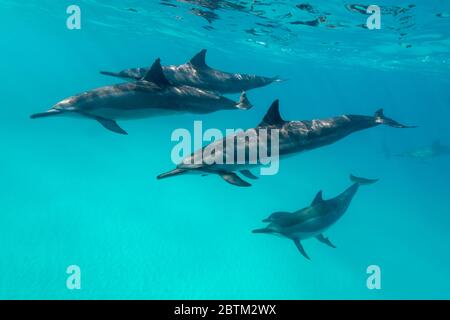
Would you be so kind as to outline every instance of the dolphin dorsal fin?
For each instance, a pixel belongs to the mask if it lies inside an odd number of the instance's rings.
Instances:
[[[208,67],[206,63],[206,55],[207,51],[208,50],[204,49],[201,51],[192,58],[189,62],[193,67],[198,68],[204,68]]]
[[[375,118],[382,118],[386,117],[384,115],[384,110],[382,107],[381,109],[377,110],[374,115]]]
[[[286,121],[282,119],[279,110],[279,101],[277,98],[272,104],[259,126],[281,125],[285,123]]]
[[[161,64],[160,58],[158,58],[153,64],[149,70],[143,78],[143,80],[155,83],[156,84],[161,86],[165,86],[170,85],[169,81],[168,81],[163,72],[163,70]]]
[[[313,201],[311,205],[312,206],[316,205],[324,201],[323,198],[323,194],[322,190],[318,192]]]

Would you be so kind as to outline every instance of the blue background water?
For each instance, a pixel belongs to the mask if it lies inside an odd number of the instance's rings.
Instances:
[[[211,24],[216,30],[206,30],[207,21],[188,12],[194,4],[177,3],[178,8],[162,6],[156,1],[76,1],[82,10],[82,30],[67,30],[65,10],[73,1],[0,1],[2,90],[0,98],[1,138],[0,161],[0,298],[169,298],[190,299],[241,298],[300,299],[323,298],[450,298],[449,210],[450,174],[447,157],[421,161],[394,157],[387,159],[381,150],[388,148],[393,154],[431,143],[438,138],[449,145],[449,18],[436,18],[433,14],[450,10],[446,1],[417,1],[414,15],[419,24],[410,30],[410,49],[396,43],[393,30],[337,29],[298,27],[280,43],[271,34],[258,38],[241,31],[256,17],[226,9],[216,11],[225,18]],[[119,70],[124,68],[149,65],[157,56],[166,64],[182,64],[202,48],[209,48],[208,65],[228,71],[277,75],[290,80],[248,93],[256,108],[245,112],[222,112],[205,116],[177,116],[121,123],[130,136],[113,135],[94,122],[65,118],[30,120],[29,114],[43,111],[65,97],[89,89],[118,82],[98,74],[101,69]],[[281,98],[281,111],[284,119],[310,119],[349,113],[370,115],[383,106],[387,115],[402,122],[421,126],[411,131],[380,127],[355,134],[333,145],[282,161],[279,175],[259,179],[251,189],[236,188],[212,177],[187,176],[158,182],[154,177],[172,168],[170,133],[177,128],[192,128],[193,120],[203,120],[205,128],[249,128],[258,123],[274,98]],[[382,179],[377,184],[360,189],[344,218],[326,233],[339,248],[334,250],[312,239],[303,243],[313,261],[305,260],[289,240],[250,233],[263,225],[260,221],[273,211],[293,211],[308,205],[321,188],[326,198],[334,196],[349,186],[348,173]],[[366,288],[366,268],[373,263],[382,268],[382,290],[372,292]],[[71,291],[66,288],[66,267],[75,263],[82,269],[82,291]],[[337,2],[316,2],[344,18],[351,14]],[[365,15],[350,16],[353,25],[365,23]],[[341,46],[318,45],[324,40],[341,42]],[[294,4],[285,1],[280,10]]]

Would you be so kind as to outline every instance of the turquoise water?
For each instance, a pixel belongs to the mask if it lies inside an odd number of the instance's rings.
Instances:
[[[2,92],[1,96],[0,205],[0,299],[54,298],[59,299],[123,298],[174,299],[344,299],[450,298],[450,253],[449,156],[422,160],[386,156],[386,149],[393,155],[416,147],[431,145],[436,139],[449,146],[450,58],[450,7],[447,1],[377,1],[383,8],[381,31],[362,28],[367,16],[347,10],[340,1],[314,1],[315,14],[298,9],[292,1],[256,2],[250,11],[250,1],[217,1],[218,8],[208,6],[208,1],[148,1],[76,1],[82,11],[82,30],[66,29],[66,9],[73,1],[22,1],[0,0]],[[130,136],[119,136],[105,130],[97,122],[66,118],[30,120],[28,115],[45,110],[69,95],[122,81],[100,75],[99,71],[150,65],[159,56],[164,64],[183,64],[202,48],[208,48],[208,64],[221,70],[281,76],[288,81],[248,92],[254,108],[248,111],[225,111],[203,116],[187,115],[122,122]],[[185,176],[159,181],[154,177],[175,167],[170,159],[172,131],[177,128],[192,128],[194,120],[202,120],[204,128],[250,128],[259,123],[271,102],[279,97],[282,114],[285,119],[311,119],[349,113],[371,115],[382,106],[387,116],[420,128],[408,130],[380,127],[354,134],[336,144],[283,160],[278,175],[262,177],[249,188],[236,188],[215,177]],[[381,178],[377,184],[361,188],[345,216],[326,233],[339,249],[332,249],[311,238],[303,243],[313,261],[304,260],[291,241],[267,235],[252,235],[251,230],[262,227],[261,220],[274,211],[292,211],[308,206],[319,189],[329,199],[349,187],[348,174]],[[367,266],[379,265],[382,272],[382,290],[367,290]],[[77,264],[81,269],[81,290],[66,289],[66,267]],[[328,12],[328,21],[316,27],[294,24],[290,22],[311,20]],[[405,7],[416,4],[405,12],[392,9],[392,5]],[[194,13],[209,12],[210,22]]]

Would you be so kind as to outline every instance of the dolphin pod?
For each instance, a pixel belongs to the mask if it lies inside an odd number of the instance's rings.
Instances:
[[[177,86],[182,85],[190,86],[209,91],[219,92],[223,94],[238,93],[265,86],[275,82],[280,82],[281,80],[278,76],[269,78],[261,76],[236,73],[231,73],[225,72],[209,67],[206,62],[206,56],[207,50],[204,49],[192,58],[188,63],[178,66],[166,66],[162,67],[164,75],[170,83]],[[148,71],[148,68],[132,68],[117,72],[101,71],[101,74],[112,76],[128,80],[138,80],[143,78]]]
[[[266,140],[272,136],[266,132],[276,129],[280,132],[278,148],[280,158],[293,154],[311,150],[334,143],[355,132],[382,125],[386,125],[396,128],[413,128],[413,126],[407,126],[385,116],[382,109],[378,110],[373,116],[353,115],[342,115],[326,119],[295,121],[284,121],[279,112],[279,101],[275,100],[271,106],[261,123],[254,130],[258,137],[245,144],[245,154],[249,154],[251,149],[270,148],[271,144]],[[242,187],[248,187],[252,185],[240,177],[235,172],[239,172],[248,178],[254,179],[257,177],[249,171],[267,161],[258,153],[258,162],[250,163],[247,157],[245,163],[223,163],[218,164],[212,159],[221,148],[223,155],[230,151],[226,149],[229,142],[238,138],[234,135],[212,143],[208,146],[199,150],[187,157],[172,171],[159,175],[157,179],[162,179],[189,173],[204,174],[213,174],[221,176],[224,180],[231,184]],[[233,155],[237,153],[238,145],[232,143]],[[215,153],[203,154],[205,148],[215,150]],[[196,159],[202,159],[202,163],[193,160]]]
[[[206,50],[203,50],[187,63],[179,66],[162,66],[159,58],[148,68],[129,69],[115,73],[102,70],[102,74],[129,80],[125,83],[107,86],[85,92],[62,100],[45,112],[31,115],[32,119],[57,116],[67,116],[87,118],[98,122],[107,129],[118,134],[128,134],[116,121],[185,113],[206,114],[222,110],[246,110],[252,107],[246,95],[246,91],[281,81],[279,77],[268,78],[259,76],[225,72],[211,68],[206,63]],[[319,120],[286,121],[281,117],[279,109],[279,100],[275,100],[260,123],[251,131],[256,134],[256,138],[244,143],[244,154],[248,155],[253,150],[266,149],[266,154],[257,153],[255,162],[249,162],[247,157],[241,162],[216,162],[217,156],[225,158],[230,151],[233,156],[243,147],[232,143],[230,148],[227,143],[240,139],[237,133],[215,141],[186,157],[171,171],[161,174],[156,178],[161,179],[188,174],[209,175],[219,176],[228,183],[241,187],[248,187],[252,185],[237,174],[253,180],[259,179],[251,170],[265,165],[270,154],[275,152],[272,145],[274,139],[272,133],[277,131],[277,155],[281,158],[330,145],[356,132],[381,125],[385,125],[395,128],[412,128],[416,126],[407,126],[385,116],[382,108],[375,112],[373,116],[359,115],[343,115]],[[346,212],[353,198],[361,185],[373,184],[378,181],[350,176],[354,184],[338,196],[329,200],[324,200],[320,191],[310,206],[295,212],[276,212],[262,221],[269,224],[265,228],[254,230],[255,233],[280,235],[292,240],[302,255],[309,259],[301,241],[310,238],[316,238],[321,242],[335,249],[334,245],[323,233],[330,227]],[[436,142],[431,148],[402,154],[409,157],[430,156],[450,154],[450,149]],[[239,101],[235,102],[223,96],[229,93],[241,93]],[[214,153],[204,154],[205,149],[214,150]]]
[[[323,234],[344,215],[351,203],[360,186],[376,183],[378,180],[361,178],[351,175],[350,178],[353,183],[349,188],[336,197],[328,200],[323,200],[322,191],[319,191],[310,206],[304,208],[294,212],[278,212],[274,213],[262,222],[269,223],[267,227],[260,229],[253,230],[253,233],[279,235],[293,241],[300,252],[306,259],[311,260],[300,241],[310,238],[315,238],[321,242],[333,248],[337,247]]]
[[[169,83],[164,74],[158,58],[152,66],[141,79],[134,82],[108,86],[92,90],[62,100],[46,112],[32,115],[32,119],[58,115],[69,116],[80,116],[98,121],[107,129],[119,134],[127,134],[127,132],[118,125],[116,121],[152,117],[178,113],[184,113],[188,112],[200,114],[205,114],[223,110],[248,109],[252,107],[244,91],[239,101],[235,102],[214,92],[185,85],[174,85]]]

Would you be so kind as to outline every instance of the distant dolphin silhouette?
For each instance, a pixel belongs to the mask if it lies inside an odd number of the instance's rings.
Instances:
[[[415,159],[424,160],[436,157],[450,155],[450,146],[446,146],[441,144],[440,140],[436,140],[431,146],[415,148],[414,149],[397,154],[398,157],[401,157]]]
[[[354,184],[338,196],[329,200],[324,200],[322,196],[322,191],[319,191],[315,198],[310,206],[292,213],[286,212],[276,212],[262,222],[270,223],[266,228],[253,230],[253,233],[259,233],[279,235],[287,238],[293,240],[296,246],[302,255],[309,260],[311,260],[302,245],[301,241],[310,238],[316,238],[321,242],[333,248],[337,248],[323,233],[340,219],[344,215],[348,208],[360,185],[365,185],[372,184],[378,181],[369,179],[355,177],[351,174],[350,179]]]
[[[244,91],[241,96],[240,101],[236,102],[212,92],[184,85],[175,86],[169,83],[162,71],[160,60],[158,58],[142,79],[132,83],[127,83],[104,87],[86,92],[63,100],[52,107],[49,111],[32,115],[32,119],[58,115],[71,116],[80,116],[98,121],[107,129],[120,134],[128,134],[115,121],[122,120],[144,118],[179,113],[192,113],[205,114],[223,110],[248,109],[252,107]]]
[[[260,76],[235,73],[230,73],[211,68],[206,63],[206,54],[207,50],[204,49],[192,58],[188,63],[178,66],[166,66],[162,67],[165,76],[171,84],[178,86],[181,85],[186,85],[210,91],[220,92],[224,94],[235,93],[239,93],[268,85],[272,83],[281,81],[280,77],[274,77],[270,78]],[[149,68],[133,68],[117,72],[101,71],[101,74],[132,80],[141,79],[147,72]]]
[[[280,157],[311,150],[331,144],[355,132],[384,124],[396,128],[414,128],[403,125],[389,118],[385,117],[382,109],[378,110],[374,116],[350,115],[344,115],[321,120],[289,121],[283,120],[279,112],[279,102],[277,99],[269,109],[263,120],[255,129],[258,136],[256,140],[245,145],[245,154],[249,154],[249,150],[253,150],[259,147],[270,147],[270,133],[261,138],[260,130],[264,128],[266,132],[275,129],[279,130],[279,153]],[[204,148],[215,149],[224,148],[223,154],[227,153],[226,146],[228,141],[233,141],[237,137],[233,135],[215,142],[185,158],[174,170],[157,177],[161,179],[188,173],[207,174],[217,174],[230,184],[243,187],[248,187],[252,185],[245,181],[236,174],[237,170],[249,179],[257,179],[249,170],[256,167],[260,166],[264,159],[260,159],[258,153],[258,163],[233,164],[225,163],[216,165],[212,155],[208,157],[202,155]],[[199,158],[204,160],[200,165],[193,160]],[[237,148],[235,144],[233,154],[237,154]],[[269,142],[264,141],[268,138]]]

